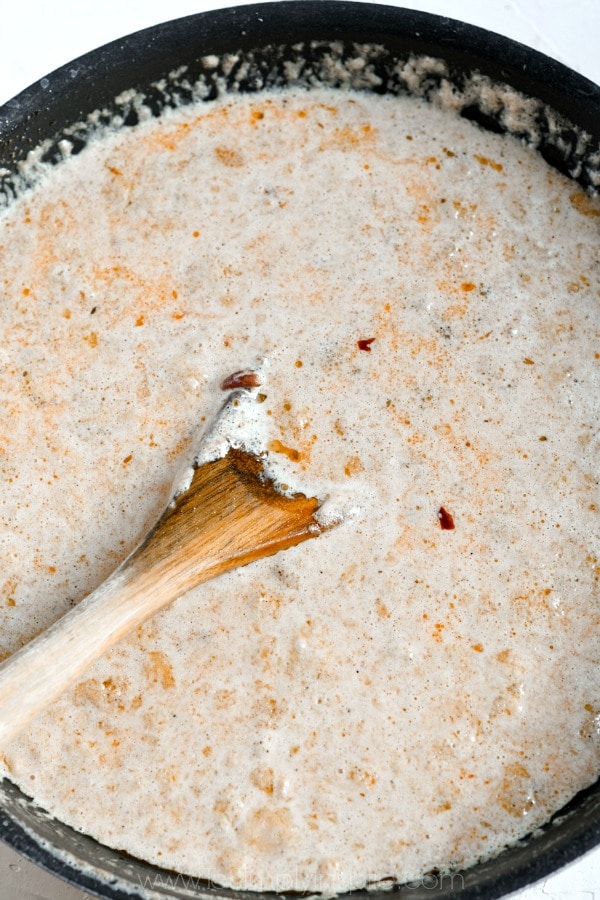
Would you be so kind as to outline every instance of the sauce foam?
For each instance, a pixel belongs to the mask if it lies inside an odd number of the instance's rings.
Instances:
[[[5,403],[0,453],[5,488],[0,499],[3,556],[2,653],[7,656],[96,586],[131,550],[164,508],[175,475],[190,461],[199,424],[208,427],[223,404],[222,380],[245,365],[261,371],[261,385],[248,396],[245,440],[256,441],[280,485],[324,498],[323,516],[344,514],[343,525],[298,548],[219,578],[182,598],[108,653],[3,756],[4,772],[57,818],[118,849],[170,869],[240,888],[338,892],[388,879],[404,881],[487,858],[531,831],[598,775],[599,754],[597,461],[600,204],[544,164],[533,150],[414,98],[313,89],[230,97],[176,111],[93,142],[12,204],[0,218],[0,252],[3,286],[0,386]],[[221,453],[223,435],[214,434],[203,452]]]

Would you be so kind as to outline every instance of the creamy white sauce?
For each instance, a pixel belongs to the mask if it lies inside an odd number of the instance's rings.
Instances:
[[[343,525],[306,544],[218,579],[182,598],[110,652],[18,741],[3,749],[5,773],[58,818],[114,847],[175,870],[241,888],[341,891],[390,876],[402,881],[488,856],[536,827],[597,775],[599,755],[597,463],[600,205],[542,163],[533,151],[414,99],[314,90],[231,98],[182,110],[96,142],[66,161],[0,218],[3,423],[1,433],[2,652],[7,656],[104,579],[163,510],[174,480],[191,459],[198,430],[213,422],[226,397],[219,385],[233,370],[258,366],[265,383],[243,400],[241,441],[257,442],[280,483],[321,497],[325,516],[344,516]],[[231,442],[231,430],[212,432],[203,452],[215,455]],[[441,507],[453,517],[454,530],[440,529]]]

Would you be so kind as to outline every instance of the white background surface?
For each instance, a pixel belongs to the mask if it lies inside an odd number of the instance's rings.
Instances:
[[[0,12],[0,103],[4,103],[24,88],[70,60],[100,45],[134,31],[164,21],[226,5],[233,5],[233,0],[168,0],[101,0],[13,0]],[[465,21],[514,38],[561,61],[600,84],[600,0],[416,0],[391,4],[440,14]],[[64,885],[0,844],[0,900],[85,900],[89,895]],[[511,900],[600,900],[600,853],[598,849],[545,881],[511,896]]]

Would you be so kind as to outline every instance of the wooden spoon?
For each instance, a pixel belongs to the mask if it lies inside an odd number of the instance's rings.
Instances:
[[[314,518],[319,502],[300,494],[289,498],[280,494],[266,477],[259,459],[244,451],[231,449],[224,458],[196,466],[189,489],[174,498],[158,522],[139,546],[108,579],[51,627],[5,661],[0,667],[0,746],[4,745],[74,682],[83,671],[126,634],[183,593],[211,578],[319,535],[324,529]]]

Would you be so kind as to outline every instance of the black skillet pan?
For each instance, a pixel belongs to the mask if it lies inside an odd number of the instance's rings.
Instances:
[[[125,128],[137,123],[135,106],[114,99],[130,87],[142,92],[155,115],[169,104],[190,102],[190,84],[201,78],[207,98],[214,96],[218,78],[239,90],[252,91],[285,83],[286,59],[298,59],[297,45],[304,42],[303,78],[322,70],[325,50],[335,40],[342,58],[357,52],[355,44],[377,44],[379,48],[370,61],[370,90],[399,93],[408,88],[396,74],[395,61],[421,54],[445,60],[445,75],[434,67],[419,81],[419,93],[433,99],[444,77],[465,97],[461,114],[494,131],[513,130],[519,137],[534,138],[541,154],[552,165],[587,188],[600,187],[600,88],[562,65],[518,43],[453,20],[391,7],[327,0],[291,1],[215,11],[166,23],[104,46],[57,70],[0,109],[0,191],[10,198],[20,163],[42,143],[45,160],[60,159],[60,142],[66,135],[75,153],[82,149],[90,132],[88,116],[100,108],[103,120],[119,114]],[[110,849],[50,818],[7,780],[0,787],[0,837],[20,853],[87,892],[106,898],[187,897],[213,896],[249,900],[266,900],[273,895],[223,889],[213,884],[168,873]],[[493,859],[453,875],[432,872],[415,884],[391,888],[404,898],[497,898],[541,879],[600,843],[600,782],[579,794],[541,830]],[[536,101],[529,125],[508,121],[502,107],[492,108],[467,89],[475,71],[508,85]],[[243,78],[238,63],[228,75],[219,69],[206,72],[202,60],[209,54],[250,53],[252,62]],[[388,892],[356,891],[346,897],[384,900]],[[185,64],[186,74],[167,77]],[[155,84],[166,77],[167,88]]]

